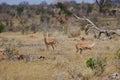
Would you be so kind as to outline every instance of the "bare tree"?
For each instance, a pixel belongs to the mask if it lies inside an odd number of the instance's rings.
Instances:
[[[101,13],[104,6],[106,0],[96,0],[96,2],[99,8],[99,12]]]

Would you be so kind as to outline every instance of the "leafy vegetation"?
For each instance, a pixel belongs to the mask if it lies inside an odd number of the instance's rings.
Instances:
[[[4,30],[5,26],[5,25],[1,23],[0,26],[0,33]]]
[[[24,10],[24,7],[17,7],[17,11],[20,16],[21,14]]]
[[[86,62],[87,67],[89,67],[93,70],[95,67],[95,60],[93,58],[89,58]]]
[[[24,27],[27,32],[30,28],[30,26],[26,26],[28,25],[24,26]]]
[[[56,5],[57,8],[59,8],[64,11],[66,8],[65,4],[64,4],[60,2],[59,1]]]

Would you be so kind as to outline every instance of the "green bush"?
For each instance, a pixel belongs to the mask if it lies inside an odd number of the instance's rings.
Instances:
[[[20,16],[21,14],[24,10],[24,7],[17,7],[17,11]]]
[[[27,32],[30,28],[30,26],[24,26],[24,28]]]
[[[59,8],[64,11],[66,8],[65,4],[60,2],[59,1],[56,5],[57,8]]]
[[[0,26],[0,33],[3,32],[3,31],[5,27],[5,25],[1,23]]]
[[[67,10],[65,10],[64,13],[69,16],[72,16],[73,13],[71,11]]]
[[[89,58],[91,59],[88,59],[86,63],[87,65],[87,67],[89,67],[93,70],[95,67],[95,60],[93,58]]]

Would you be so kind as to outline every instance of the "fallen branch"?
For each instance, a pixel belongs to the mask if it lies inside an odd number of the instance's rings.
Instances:
[[[106,30],[98,28],[97,25],[96,25],[89,19],[84,16],[82,17],[84,18],[81,18],[76,15],[73,16],[79,20],[85,20],[91,24],[91,26],[89,26],[97,30],[98,31],[99,31],[98,37],[97,38],[99,39],[102,33],[103,34],[105,34],[110,40],[112,38],[111,35],[116,34],[120,36],[120,30],[113,30],[115,31],[111,30]]]

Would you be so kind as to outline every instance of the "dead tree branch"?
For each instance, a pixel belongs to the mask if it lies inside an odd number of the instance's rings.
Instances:
[[[100,32],[99,33],[97,37],[99,40],[101,36],[101,34],[105,34],[107,38],[108,37],[110,40],[112,38],[111,35],[116,34],[120,36],[120,30],[106,30],[98,28],[98,26],[96,25],[89,19],[84,16],[82,17],[84,18],[81,18],[76,15],[73,16],[79,20],[85,20],[90,23],[89,26],[91,24],[90,28],[91,27],[96,30]]]

